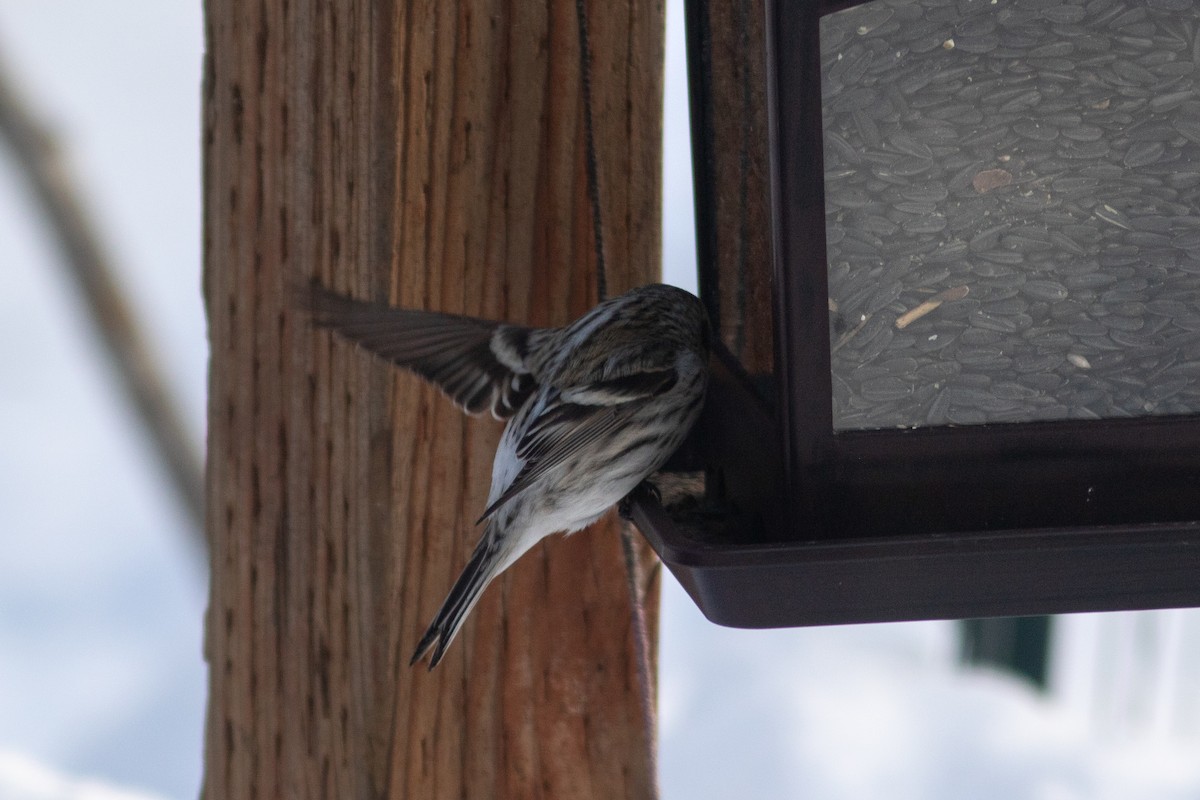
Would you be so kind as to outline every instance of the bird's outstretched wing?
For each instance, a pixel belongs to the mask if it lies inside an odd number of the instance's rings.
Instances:
[[[506,489],[487,508],[478,522],[483,521],[546,474],[570,461],[583,451],[602,440],[610,440],[615,446],[620,438],[617,433],[635,412],[672,387],[678,378],[675,368],[647,370],[565,389],[551,389],[549,399],[541,413],[529,425],[516,446],[515,456],[523,461],[523,465]],[[631,431],[633,438],[648,434],[644,431]],[[614,446],[614,454],[623,448]]]
[[[419,375],[438,387],[461,408],[471,415],[489,411],[498,419],[510,418],[537,387],[537,380],[526,365],[531,339],[542,333],[538,330],[451,314],[404,309],[351,299],[314,285],[306,290],[303,300],[315,324],[332,329],[371,352]]]

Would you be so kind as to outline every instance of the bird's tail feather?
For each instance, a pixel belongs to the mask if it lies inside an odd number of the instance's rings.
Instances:
[[[467,564],[455,583],[418,645],[410,662],[410,666],[415,664],[431,650],[429,669],[433,669],[439,662],[470,612],[490,582],[507,564],[499,555],[500,537],[493,534],[493,526],[489,525]]]

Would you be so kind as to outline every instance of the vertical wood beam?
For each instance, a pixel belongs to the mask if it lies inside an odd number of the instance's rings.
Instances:
[[[697,208],[698,248],[705,299],[724,343],[751,374],[770,375],[774,365],[773,294],[773,271],[770,237],[770,171],[766,87],[765,18],[764,0],[686,0]]]
[[[440,667],[409,669],[407,658],[480,534],[472,522],[484,506],[500,424],[462,417],[439,393],[306,325],[291,298],[310,278],[363,298],[534,324],[564,323],[596,302],[596,284],[585,179],[574,0],[485,0],[208,0],[204,97],[205,289],[211,346],[207,515],[213,570],[206,648],[210,669],[205,798],[636,798],[653,796],[651,738],[641,704],[620,546],[612,519],[567,539],[555,538],[537,547],[488,591]],[[594,104],[611,292],[655,280],[659,274],[661,100],[664,14],[661,2],[620,1],[589,4]],[[647,594],[652,634],[656,627],[657,579]]]

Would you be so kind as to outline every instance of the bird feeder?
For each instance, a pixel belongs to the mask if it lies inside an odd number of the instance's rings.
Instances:
[[[707,497],[697,508],[667,511],[649,496],[634,502],[634,519],[707,617],[722,624],[754,627],[1200,606],[1200,86],[1200,9],[1187,0],[874,0],[768,0],[765,9],[765,71],[755,79],[753,17],[737,32],[718,27],[721,4],[692,3],[688,23],[698,228],[721,230],[729,171],[754,163],[755,153],[769,153],[770,191],[763,226],[723,231],[725,246],[700,238],[701,294],[711,308],[727,297],[730,278],[754,283],[752,260],[717,268],[724,248],[760,235],[770,242],[770,304],[746,308],[745,321],[772,320],[774,363],[769,373],[754,369],[735,350],[717,359],[709,406],[685,460],[707,471]],[[765,102],[768,126],[743,128],[744,148],[722,147],[714,130]],[[727,344],[736,337],[717,312],[719,334]]]

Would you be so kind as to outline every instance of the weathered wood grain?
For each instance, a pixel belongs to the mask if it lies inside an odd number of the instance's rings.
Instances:
[[[213,571],[206,649],[210,669],[205,798],[633,798],[653,796],[649,732],[643,720],[620,546],[614,522],[539,546],[488,591],[438,670],[407,667],[412,648],[463,564],[479,532],[473,525],[486,497],[499,423],[464,418],[441,395],[304,323],[291,302],[295,288],[314,277],[338,290],[403,305],[545,324],[565,322],[595,302],[596,286],[585,181],[574,1],[208,0],[204,96],[205,292],[211,343],[207,514]],[[611,293],[658,277],[663,5],[627,0],[589,4],[594,98]],[[654,631],[657,582],[647,597]]]

